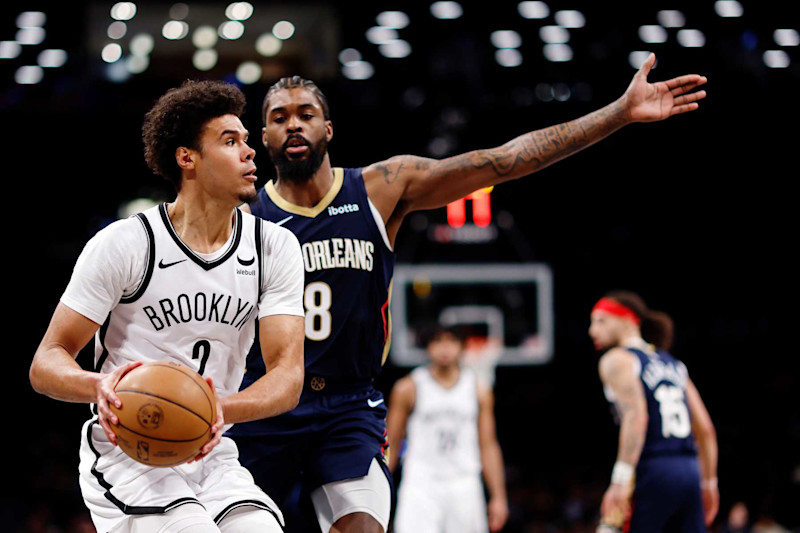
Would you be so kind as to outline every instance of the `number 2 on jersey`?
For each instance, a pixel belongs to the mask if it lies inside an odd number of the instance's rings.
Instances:
[[[304,305],[306,310],[305,319],[305,334],[308,339],[316,341],[321,341],[326,339],[331,335],[332,321],[332,317],[330,313],[330,309],[332,302],[332,292],[330,286],[323,282],[317,281],[308,284],[305,289],[304,296]]]
[[[206,363],[210,354],[210,342],[207,340],[199,340],[194,346],[192,352],[192,359],[200,359],[201,361],[198,372],[202,376],[205,369]]]

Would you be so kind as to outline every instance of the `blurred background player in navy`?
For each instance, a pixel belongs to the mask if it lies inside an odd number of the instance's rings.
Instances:
[[[474,191],[534,173],[597,142],[630,123],[659,121],[697,108],[706,91],[692,91],[708,81],[696,73],[650,84],[646,79],[656,60],[650,53],[620,99],[578,119],[525,134],[493,149],[478,150],[441,160],[403,155],[361,168],[332,168],[327,147],[334,134],[327,99],[314,83],[297,76],[280,80],[268,90],[263,106],[263,141],[277,169],[277,178],[262,189],[257,199],[246,207],[253,214],[286,227],[296,234],[303,250],[306,272],[306,339],[305,348],[306,384],[298,408],[282,417],[236,426],[231,434],[238,443],[244,464],[252,471],[258,483],[280,503],[301,475],[305,493],[309,493],[322,531],[386,532],[391,508],[391,479],[385,464],[385,407],[381,393],[372,386],[388,355],[390,328],[388,309],[395,256],[393,246],[403,220],[410,211],[439,208]],[[259,378],[266,371],[257,352],[250,355],[243,388]],[[384,124],[368,124],[364,135],[376,135]]]
[[[496,532],[501,530],[509,516],[502,451],[496,436],[493,392],[469,367],[461,363],[465,343],[456,329],[440,327],[431,332],[424,343],[431,363],[416,369],[396,382],[390,395],[387,427],[392,451],[389,460],[390,470],[396,474],[400,461],[400,451],[404,437],[407,445],[403,458],[403,470],[394,522],[394,532],[399,533]],[[487,507],[481,475],[486,483],[489,499]]]
[[[715,430],[708,412],[683,363],[668,353],[673,338],[673,321],[666,313],[649,310],[642,298],[631,292],[615,291],[600,299],[592,309],[589,334],[597,350],[605,351],[599,362],[599,372],[607,399],[615,406],[620,428],[618,453],[610,484],[602,500],[600,524],[636,533],[679,532],[705,532],[718,512],[717,465],[718,450]]]

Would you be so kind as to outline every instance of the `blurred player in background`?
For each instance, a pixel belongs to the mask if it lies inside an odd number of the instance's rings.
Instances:
[[[303,358],[302,260],[298,242],[290,232],[238,210],[237,205],[255,196],[254,150],[247,145],[247,133],[239,118],[245,106],[244,95],[234,86],[216,82],[189,82],[164,94],[146,116],[143,128],[146,161],[152,170],[175,184],[178,198],[112,224],[97,233],[84,248],[30,367],[30,380],[36,391],[62,401],[92,403],[94,416],[83,426],[79,467],[81,492],[98,532],[280,532],[283,519],[277,506],[254,482],[249,472],[239,464],[235,443],[222,435],[224,425],[279,414],[296,406],[302,385]],[[202,373],[219,397],[217,418],[210,440],[192,462],[169,468],[154,468],[134,461],[117,446],[113,428],[118,422],[109,405],[122,406],[114,390],[121,377],[144,361],[174,361]],[[261,330],[261,351],[271,373],[239,393],[246,355],[252,344],[257,316]],[[95,367],[90,371],[81,369],[74,358],[95,334]]]
[[[682,532],[705,532],[718,512],[717,465],[718,450],[715,430],[705,406],[684,365],[667,352],[672,342],[673,322],[665,313],[649,310],[642,299],[634,293],[618,291],[601,298],[592,309],[589,333],[596,349],[605,352],[599,360],[599,372],[607,398],[615,407],[620,427],[619,447],[610,485],[602,499],[601,524],[633,533]]]
[[[460,363],[465,348],[463,340],[454,329],[438,328],[425,343],[431,364],[418,368],[396,382],[390,396],[387,428],[393,452],[389,456],[389,468],[393,473],[397,470],[402,441],[406,437],[407,449],[403,458],[403,472],[394,524],[395,533],[479,533],[500,531],[509,517],[502,452],[495,433],[494,396],[490,388],[479,381],[474,371]],[[487,507],[481,475],[486,482],[489,498]]]
[[[231,434],[239,444],[242,460],[263,488],[281,502],[298,480],[312,501],[322,531],[382,532],[387,530],[391,505],[391,481],[384,463],[386,410],[381,393],[372,386],[388,354],[390,286],[395,258],[393,245],[404,218],[412,211],[442,207],[479,189],[532,174],[593,144],[631,123],[658,121],[696,109],[705,91],[690,92],[707,82],[704,76],[686,75],[663,82],[648,83],[647,76],[656,61],[651,54],[620,99],[579,119],[524,134],[497,148],[478,150],[441,160],[402,155],[362,168],[333,168],[326,148],[334,133],[327,99],[315,84],[298,76],[282,79],[270,88],[263,103],[263,141],[277,169],[277,178],[267,184],[245,210],[290,229],[300,240],[305,262],[306,342],[305,346],[306,384],[297,409],[281,417],[235,426]],[[260,378],[266,372],[257,351],[250,354],[243,387]],[[378,119],[364,122],[363,136],[375,136],[388,126]]]

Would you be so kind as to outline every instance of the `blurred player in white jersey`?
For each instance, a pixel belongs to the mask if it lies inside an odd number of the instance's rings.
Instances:
[[[174,183],[178,198],[101,229],[84,248],[31,365],[30,380],[35,390],[59,400],[92,404],[93,417],[83,426],[79,467],[81,491],[98,532],[173,532],[214,533],[281,532],[283,520],[280,510],[239,463],[236,445],[221,433],[231,424],[280,414],[296,406],[303,383],[303,265],[298,241],[289,231],[240,211],[235,207],[255,195],[254,150],[246,144],[248,135],[239,118],[244,108],[244,96],[235,86],[218,82],[187,82],[163,95],[146,116],[143,128],[146,161],[152,170]],[[147,360],[175,361],[202,373],[218,397],[217,421],[212,427],[212,437],[192,462],[173,467],[155,468],[134,461],[117,446],[113,426],[119,422],[108,406],[123,406],[114,390],[121,377]],[[261,350],[270,373],[239,393],[246,357],[255,335],[256,317],[261,334]],[[84,371],[74,358],[96,334],[94,369]]]
[[[396,533],[460,533],[500,531],[508,518],[508,509],[502,453],[495,433],[494,398],[491,389],[479,381],[474,371],[459,362],[465,348],[463,341],[455,329],[437,328],[425,343],[431,364],[415,369],[395,384],[390,397],[387,427],[392,452],[389,461],[390,470],[396,471],[400,460],[399,454],[403,438],[407,442],[394,525]],[[485,498],[481,473],[489,494],[488,506]]]

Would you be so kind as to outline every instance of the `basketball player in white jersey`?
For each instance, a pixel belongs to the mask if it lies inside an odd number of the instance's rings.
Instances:
[[[464,349],[463,341],[453,329],[438,328],[426,343],[430,364],[416,369],[396,383],[391,393],[387,421],[387,429],[391,451],[388,467],[394,472],[398,467],[400,445],[405,437],[407,442],[394,526],[395,533],[475,533],[501,530],[507,519],[508,509],[502,453],[495,433],[494,400],[492,390],[480,382],[473,371],[459,362]],[[481,473],[489,494],[488,507],[484,494]]]
[[[174,183],[178,198],[130,218],[118,221],[97,233],[84,248],[31,365],[30,380],[36,391],[62,401],[91,403],[94,416],[83,426],[79,469],[81,491],[98,532],[281,532],[283,517],[274,502],[256,486],[250,473],[239,464],[236,445],[221,433],[233,423],[277,415],[296,406],[303,381],[303,269],[299,244],[291,232],[242,212],[235,207],[255,195],[254,150],[247,145],[247,133],[239,118],[244,108],[244,95],[234,86],[218,82],[187,82],[163,95],[145,118],[143,130],[146,160],[151,169]],[[218,411],[211,438],[191,462],[174,467],[152,468],[132,460],[117,447],[113,426],[119,422],[108,406],[122,404],[114,392],[115,385],[131,369],[153,360],[178,362],[200,372],[216,392]],[[267,375],[239,393],[247,352],[254,337],[257,317]],[[96,336],[94,370],[83,370],[74,359],[92,336]]]

